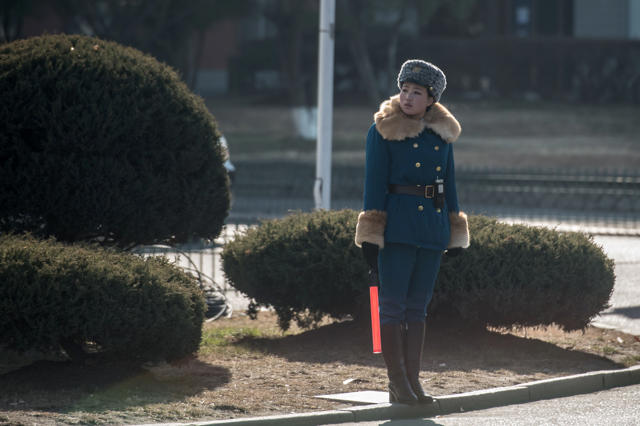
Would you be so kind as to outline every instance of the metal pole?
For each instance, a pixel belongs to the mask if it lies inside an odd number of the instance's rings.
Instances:
[[[316,170],[316,179],[314,187],[314,193],[315,205],[317,209],[330,209],[331,193],[331,168],[332,134],[333,77],[334,71],[334,42],[335,0],[321,0],[320,7],[319,48],[318,75],[318,104]]]

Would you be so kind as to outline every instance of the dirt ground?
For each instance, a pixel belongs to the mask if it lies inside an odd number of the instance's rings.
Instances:
[[[295,328],[283,334],[277,327],[276,316],[271,312],[261,312],[256,322],[242,314],[205,324],[202,348],[198,356],[172,364],[148,366],[143,369],[95,361],[82,367],[65,363],[44,361],[0,375],[0,424],[114,424],[221,419],[334,409],[346,405],[316,398],[317,395],[366,390],[385,390],[386,372],[381,355],[372,355],[370,329],[350,321],[330,322],[320,328],[306,331]],[[421,377],[425,388],[436,396],[509,385],[591,371],[620,368],[640,363],[640,339],[620,332],[589,327],[584,331],[566,333],[556,328],[511,330],[463,329],[454,325],[429,324]]]

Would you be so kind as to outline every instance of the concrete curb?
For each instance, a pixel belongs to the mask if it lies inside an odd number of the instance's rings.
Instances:
[[[156,424],[152,426],[221,425],[250,426],[257,425],[268,426],[272,425],[307,426],[335,423],[433,417],[454,413],[536,401],[601,391],[616,387],[640,384],[640,364],[626,369],[616,370],[607,370],[543,380],[512,386],[437,397],[435,404],[412,406],[388,403],[353,407],[329,411],[225,420],[188,423],[174,423]]]

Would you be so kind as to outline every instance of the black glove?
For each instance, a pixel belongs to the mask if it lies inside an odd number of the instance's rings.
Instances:
[[[450,257],[455,257],[462,253],[462,252],[464,249],[460,247],[455,247],[457,248],[453,248],[446,250],[445,254]]]
[[[379,247],[375,244],[364,242],[362,244],[362,251],[365,259],[369,267],[369,285],[379,285],[378,270],[378,255]]]

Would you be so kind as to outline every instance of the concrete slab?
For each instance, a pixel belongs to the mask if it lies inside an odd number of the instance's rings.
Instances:
[[[321,395],[315,396],[315,398],[325,399],[334,401],[345,402],[359,405],[388,403],[389,399],[389,393],[381,391],[358,391],[360,392],[355,392]]]

